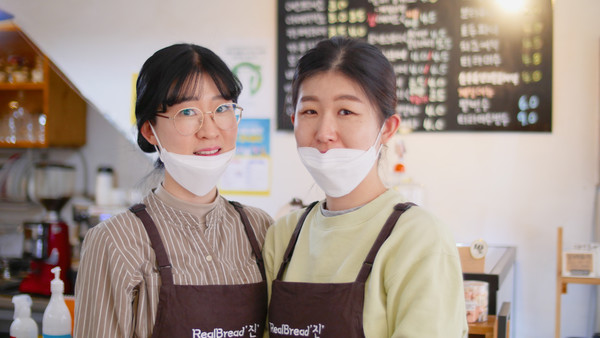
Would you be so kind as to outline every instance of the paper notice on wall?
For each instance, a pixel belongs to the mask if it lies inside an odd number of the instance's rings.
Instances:
[[[220,182],[219,189],[222,194],[237,194],[268,195],[270,191],[271,163],[270,152],[270,119],[246,119],[242,118],[238,127],[238,135],[236,145],[236,155],[229,165]]]

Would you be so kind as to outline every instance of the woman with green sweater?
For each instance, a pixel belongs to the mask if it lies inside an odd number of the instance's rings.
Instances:
[[[401,119],[396,112],[396,79],[391,64],[377,48],[367,43],[352,39],[336,37],[319,43],[299,60],[292,85],[293,122],[298,154],[319,187],[324,191],[326,198],[280,219],[268,231],[263,250],[270,298],[267,328],[271,337],[399,337],[430,338],[468,337],[460,260],[451,231],[427,211],[406,201],[398,192],[387,189],[378,174],[378,159],[381,148],[397,131]]]

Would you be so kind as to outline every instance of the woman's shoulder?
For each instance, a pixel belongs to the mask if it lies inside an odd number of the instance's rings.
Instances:
[[[263,233],[272,225],[274,221],[272,217],[265,211],[257,207],[251,206],[234,201],[230,201],[225,198],[221,196],[220,198],[220,202],[229,214],[238,214],[234,207],[232,203],[236,203],[240,205],[247,216],[253,228],[258,229]]]
[[[377,213],[377,218],[381,220],[390,216],[394,210],[396,206],[404,206],[404,211],[399,218],[395,225],[391,236],[392,240],[402,241],[404,243],[411,243],[427,245],[443,242],[448,245],[451,243],[455,246],[452,234],[449,227],[436,215],[427,208],[407,201],[399,192],[392,190],[388,190],[385,194],[369,205],[369,214],[374,217]]]
[[[404,209],[397,224],[400,225],[405,224],[408,220],[409,224],[418,223],[418,227],[411,228],[412,231],[431,231],[434,229],[444,226],[443,222],[433,213],[425,207],[406,200],[401,194],[393,190],[388,190],[381,198],[375,206],[378,212],[386,210],[391,214],[396,207]]]
[[[421,206],[412,206],[406,210],[398,220],[394,229],[390,237],[392,241],[405,247],[410,247],[416,251],[420,251],[424,254],[436,252],[445,254],[456,255],[456,243],[452,232],[449,226],[433,213]]]
[[[141,221],[135,214],[128,210],[125,210],[99,223],[88,230],[85,236],[87,241],[100,240],[103,238],[113,238],[117,237],[122,238],[138,236],[139,230],[143,228],[143,225]]]
[[[128,210],[123,210],[109,218],[105,219],[90,229],[90,231],[97,231],[108,232],[117,231],[124,226],[124,224],[130,221],[131,216],[136,217],[131,211],[127,209]]]
[[[273,223],[273,219],[267,212],[260,208],[252,206],[245,204],[241,204],[245,212],[249,214],[250,215],[254,215],[261,218],[269,221],[269,223]]]
[[[307,210],[307,206],[302,208],[295,209],[280,217],[276,219],[274,223],[269,230],[273,236],[280,238],[289,238],[295,229],[299,221],[303,214]],[[318,205],[317,205],[310,211],[318,210]]]
[[[303,208],[290,211],[286,215],[279,217],[267,231],[263,252],[265,257],[265,262],[269,265],[274,266],[280,263],[280,259],[282,258],[299,219],[307,208]]]

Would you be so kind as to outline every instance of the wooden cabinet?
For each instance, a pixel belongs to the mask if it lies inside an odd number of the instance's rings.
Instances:
[[[17,26],[10,22],[0,25],[0,72],[5,73],[0,75],[0,148],[34,148],[57,147],[78,147],[84,145],[86,140],[86,116],[87,104],[83,97],[64,75]],[[29,122],[25,128],[34,128],[28,137],[15,137],[13,133],[15,119],[13,115],[18,115],[10,106],[15,107],[15,101],[19,106],[24,108]],[[20,78],[10,76],[14,70],[12,63],[21,63],[26,66],[17,68],[26,69],[20,73]],[[31,70],[37,65],[38,72],[37,76],[31,76]],[[24,125],[23,120],[18,120],[20,126]]]

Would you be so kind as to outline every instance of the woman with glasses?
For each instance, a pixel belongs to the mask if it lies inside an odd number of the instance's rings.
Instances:
[[[176,44],[158,51],[144,63],[137,81],[136,115],[138,131],[138,144],[144,152],[158,152],[157,165],[164,170],[163,181],[138,204],[90,229],[84,240],[76,286],[75,337],[200,337],[223,336],[256,337],[263,334],[267,302],[265,273],[261,255],[261,249],[267,228],[273,221],[264,211],[227,200],[219,194],[216,184],[234,155],[238,125],[243,110],[236,102],[242,88],[239,81],[220,58],[208,49],[192,44]]]
[[[395,191],[386,188],[378,173],[378,157],[383,146],[399,128],[400,118],[396,113],[396,78],[391,64],[376,47],[358,40],[336,37],[319,43],[299,59],[292,83],[293,122],[298,154],[303,163],[325,195],[325,199],[314,203],[305,209],[293,212],[279,220],[269,229],[263,250],[270,289],[269,324],[270,337],[370,337],[451,338],[468,336],[461,267],[456,245],[449,230],[425,210],[408,202]]]

